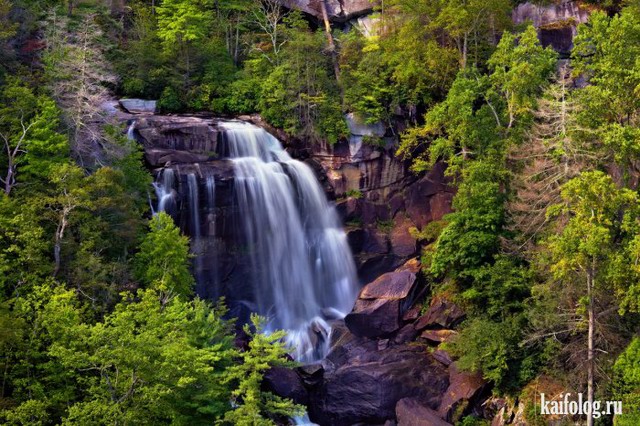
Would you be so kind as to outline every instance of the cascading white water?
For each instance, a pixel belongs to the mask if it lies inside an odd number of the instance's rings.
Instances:
[[[202,276],[203,252],[204,252],[202,235],[201,231],[200,210],[200,203],[197,176],[193,173],[189,173],[187,176],[189,211],[190,216],[189,227],[189,234],[191,237],[191,251],[194,256],[195,262],[196,286],[196,294],[204,294],[204,280]]]
[[[301,362],[312,362],[321,359],[328,351],[331,329],[328,320],[344,317],[351,308],[357,292],[357,279],[352,255],[334,207],[330,205],[312,170],[302,162],[292,159],[273,135],[258,127],[240,121],[231,121],[218,124],[223,136],[218,149],[218,157],[232,159],[234,171],[234,201],[238,210],[236,221],[250,260],[251,294],[254,299],[237,301],[269,319],[267,332],[277,329],[287,329],[287,342],[295,359]],[[176,215],[178,198],[188,206],[188,230],[192,243],[192,252],[196,254],[195,264],[198,294],[216,298],[220,295],[218,265],[202,265],[205,252],[217,249],[215,200],[216,194],[216,182],[213,175],[205,175],[204,191],[200,197],[198,176],[193,172],[186,175],[186,189],[176,178],[179,171],[167,166],[158,175],[154,186],[158,202],[156,210]],[[202,233],[200,212],[207,215],[205,222],[209,226]],[[217,262],[217,256],[209,253],[206,262]],[[206,209],[202,209],[200,198],[206,198]],[[127,134],[133,138],[134,122]]]
[[[175,174],[174,169],[168,168],[161,171],[157,180],[153,184],[158,202],[157,208],[155,209],[154,213],[162,211],[166,212],[170,214],[174,211],[176,199],[175,180]]]
[[[282,328],[288,331],[288,341],[294,352],[294,358],[302,362],[311,362],[324,356],[329,343],[330,328],[326,319],[344,316],[351,308],[357,291],[355,268],[352,256],[335,210],[328,202],[313,172],[303,163],[293,159],[286,153],[277,139],[262,129],[245,123],[229,122],[220,125],[225,131],[224,141],[230,153],[234,152],[235,187],[240,219],[249,249],[256,307],[259,314],[268,316],[270,329]]]

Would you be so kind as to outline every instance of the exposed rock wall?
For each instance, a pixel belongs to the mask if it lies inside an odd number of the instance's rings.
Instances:
[[[326,6],[329,19],[335,22],[343,22],[372,12],[377,2],[368,0],[278,0],[286,7],[292,9],[297,9],[316,17],[322,20],[322,1]]]
[[[306,146],[302,141],[284,140],[293,156],[306,161],[315,171],[330,198],[336,201],[338,210],[346,226],[349,243],[354,253],[361,282],[368,282],[404,263],[409,258],[416,255],[419,248],[410,228],[420,228],[451,211],[451,201],[454,193],[444,174],[444,166],[440,163],[428,174],[417,176],[409,172],[406,164],[395,157],[393,144],[386,146],[366,144],[355,133],[351,141],[343,141],[333,146],[325,145]],[[174,215],[183,230],[192,228],[188,199],[188,174],[195,174],[202,199],[207,194],[206,179],[212,176],[215,181],[215,209],[210,212],[202,202],[198,216],[202,222],[200,226],[210,233],[197,274],[209,275],[214,264],[225,288],[232,293],[241,291],[245,268],[238,268],[244,261],[242,248],[237,245],[237,236],[233,235],[235,210],[232,202],[233,170],[230,162],[217,159],[224,154],[219,152],[220,133],[217,129],[217,120],[211,117],[185,116],[140,115],[130,117],[136,119],[135,136],[143,144],[146,161],[156,176],[166,167],[175,171],[177,189]],[[217,263],[210,257],[216,252],[221,253]],[[264,125],[257,117],[250,117],[254,123]],[[354,132],[367,134],[367,130],[354,128]],[[278,136],[277,129],[267,129]],[[384,134],[384,129],[378,129],[378,135]]]
[[[573,46],[573,39],[577,33],[577,25],[587,22],[593,6],[587,5],[579,1],[562,0],[558,2],[543,6],[534,4],[529,2],[521,4],[514,9],[512,14],[512,18],[515,24],[521,24],[530,21],[538,30],[538,34],[542,44],[545,46],[551,46],[562,55],[567,56],[569,55]]]

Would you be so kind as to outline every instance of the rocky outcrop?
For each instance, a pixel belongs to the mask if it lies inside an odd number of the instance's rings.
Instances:
[[[319,19],[323,19],[322,8],[322,2],[326,8],[328,17],[332,22],[343,22],[372,12],[376,2],[369,0],[280,0],[280,3],[287,8],[300,10]]]
[[[343,321],[334,321],[331,339],[331,350],[326,358],[319,364],[298,369],[299,374],[308,392],[308,411],[311,420],[320,425],[384,424],[445,426],[459,421],[460,416],[477,411],[488,387],[480,375],[460,371],[448,353],[438,346],[441,342],[422,339],[416,327],[421,318],[418,313],[420,305],[414,303],[424,285],[416,275],[420,266],[415,258],[393,271],[363,287],[353,312]],[[459,317],[459,308],[442,298],[434,298],[430,308],[430,327],[440,327],[438,321],[453,327]],[[391,326],[378,317],[380,311],[363,309],[359,306],[385,306],[387,316],[393,318]],[[429,332],[455,334],[454,330],[436,328],[425,330]],[[451,319],[445,311],[454,313]]]
[[[445,214],[450,213],[454,190],[445,174],[445,164],[437,163],[429,173],[417,175],[409,171],[409,164],[395,157],[395,137],[386,133],[388,129],[382,124],[364,124],[354,115],[346,115],[351,134],[348,140],[342,140],[333,145],[319,143],[310,145],[290,137],[280,130],[270,126],[257,115],[239,117],[262,127],[282,140],[292,156],[305,161],[317,174],[329,197],[336,200],[336,206],[345,224],[349,243],[354,254],[361,282],[369,282],[385,273],[393,270],[418,253],[418,245],[411,228],[419,229],[433,221],[440,220]]]
[[[567,56],[569,55],[573,46],[573,39],[577,33],[576,26],[587,21],[593,7],[582,2],[569,0],[563,0],[558,2],[547,5],[539,5],[529,2],[518,5],[514,10],[512,14],[512,18],[515,24],[521,24],[530,21],[538,30],[538,34],[543,46],[551,46],[562,55]]]
[[[403,303],[412,292],[416,283],[416,275],[408,271],[399,271],[385,274],[363,288],[360,293],[353,310],[345,319],[345,323],[351,332],[357,336],[366,337],[377,337],[384,336],[399,330],[402,324]]]
[[[422,404],[435,410],[439,407],[443,393],[448,386],[448,375],[446,367],[436,361],[423,346],[409,344],[395,345],[386,339],[376,340],[355,336],[343,325],[335,324],[332,345],[333,349],[322,363],[323,376],[321,381],[310,389],[309,413],[311,420],[321,425],[351,425],[356,423],[379,424],[395,417],[395,406],[400,399],[408,397],[416,398]]]
[[[439,417],[437,412],[427,407],[423,406],[420,402],[413,398],[404,398],[397,402],[396,408],[397,426],[451,426],[451,424],[443,420]]]
[[[157,102],[154,100],[130,99],[120,99],[119,102],[120,106],[127,112],[133,114],[154,114],[156,111],[156,106]]]
[[[216,159],[219,155],[218,148],[218,133],[215,120],[196,117],[162,116],[139,117],[135,122],[135,132],[144,147],[145,157],[151,167],[163,167],[169,164],[192,163],[199,163]]]
[[[449,367],[449,385],[437,410],[440,417],[449,421],[458,421],[460,418],[454,418],[454,414],[458,414],[464,411],[466,405],[472,403],[475,398],[479,397],[483,389],[488,385],[480,373],[460,372],[455,363],[452,363]],[[464,403],[465,406],[461,407]]]
[[[464,312],[458,306],[451,302],[445,297],[436,294],[431,301],[428,309],[424,315],[415,323],[415,328],[418,330],[422,330],[426,328],[451,328],[459,323],[464,317]]]

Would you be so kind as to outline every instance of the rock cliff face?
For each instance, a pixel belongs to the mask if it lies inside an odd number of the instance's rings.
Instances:
[[[573,39],[577,33],[576,28],[578,24],[584,23],[588,20],[592,7],[579,1],[563,0],[562,1],[543,6],[530,3],[524,3],[515,8],[512,14],[512,18],[515,24],[520,24],[531,21],[538,30],[539,37],[541,42],[544,46],[551,46],[563,56],[568,56],[573,46]]]
[[[409,172],[406,164],[395,157],[393,145],[384,146],[364,143],[361,135],[354,134],[350,141],[343,141],[333,146],[307,146],[299,141],[284,140],[293,156],[303,160],[314,169],[330,199],[334,200],[346,226],[349,243],[354,253],[361,282],[367,282],[397,267],[416,254],[418,249],[416,240],[412,235],[411,228],[420,228],[450,212],[453,189],[448,186],[443,164],[437,165],[429,174],[417,176]],[[219,261],[220,274],[233,288],[233,283],[244,278],[234,265],[243,260],[232,260],[240,251],[227,246],[233,235],[228,235],[234,211],[231,201],[231,193],[233,186],[233,171],[229,162],[215,161],[219,156],[219,132],[215,118],[150,115],[136,116],[135,135],[144,146],[145,160],[157,176],[163,168],[173,169],[179,189],[175,199],[176,215],[183,229],[190,229],[191,216],[183,194],[187,193],[188,175],[195,174],[202,194],[206,194],[206,180],[209,175],[215,180],[216,199],[215,211],[199,211],[199,217],[204,218],[213,214],[217,219],[210,232],[230,250],[222,250],[235,255]],[[205,257],[201,267],[206,270],[212,262]],[[244,117],[257,124],[264,125],[257,117]],[[356,133],[368,133],[367,129],[353,128]],[[267,129],[278,135],[276,129]]]
[[[323,2],[327,10],[327,14],[330,20],[336,22],[343,22],[372,12],[377,2],[373,2],[369,0],[280,0],[281,4],[288,8],[300,10],[314,16],[319,19],[323,19],[322,10],[322,4]]]

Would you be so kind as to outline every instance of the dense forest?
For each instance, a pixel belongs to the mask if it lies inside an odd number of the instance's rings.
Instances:
[[[445,345],[462,370],[480,371],[495,395],[513,399],[533,391],[532,382],[545,375],[596,400],[622,400],[625,414],[615,418],[615,425],[640,424],[640,7],[634,2],[598,1],[582,2],[591,13],[588,23],[579,25],[569,58],[561,58],[551,47],[543,47],[533,25],[514,25],[510,15],[520,0],[386,0],[374,9],[375,27],[367,32],[356,26],[332,26],[272,0],[111,0],[0,0],[0,372],[0,422],[7,425],[94,424],[284,424],[305,408],[264,389],[263,376],[271,367],[294,367],[283,339],[285,332],[262,333],[264,318],[255,316],[242,329],[228,316],[224,301],[205,301],[195,295],[189,241],[168,215],[149,211],[151,180],[139,144],[125,137],[125,125],[104,115],[104,102],[117,97],[156,99],[162,113],[208,113],[228,117],[257,113],[272,127],[305,144],[336,143],[350,134],[344,114],[352,113],[366,124],[380,123],[397,138],[396,156],[409,164],[411,172],[420,176],[442,161],[456,189],[452,213],[414,232],[421,244],[421,270],[429,296],[447,295],[468,314],[455,339]],[[531,405],[524,414],[529,425],[547,423]],[[459,421],[466,426],[490,423],[470,415]],[[364,141],[376,148],[383,142],[371,136]],[[598,424],[614,424],[605,415]]]

